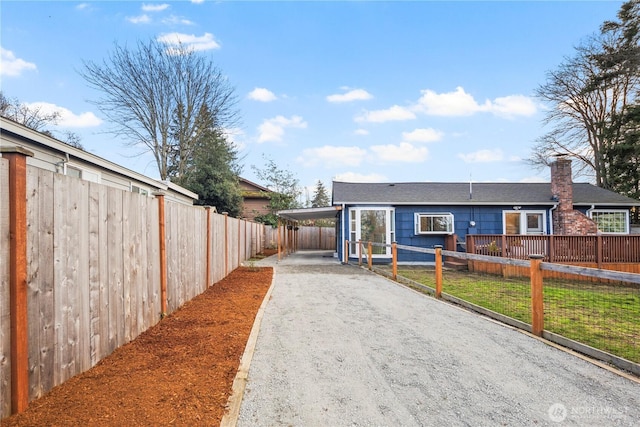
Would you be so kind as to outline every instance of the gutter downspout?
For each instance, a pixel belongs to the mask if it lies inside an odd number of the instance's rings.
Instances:
[[[554,234],[553,225],[553,211],[558,208],[558,203],[557,203],[549,209],[549,214],[550,218],[549,227],[550,231],[549,234],[552,235]]]
[[[342,210],[342,216],[341,229],[342,227],[341,234],[342,239],[341,244],[341,251],[344,251],[346,238],[345,233],[345,220],[346,222],[345,215],[346,215],[345,208],[345,204],[343,203],[341,204]],[[344,259],[345,254],[341,254],[343,255],[342,259]],[[339,251],[337,255],[340,255]]]
[[[592,204],[590,208],[586,211],[586,215],[591,219],[591,213],[595,208],[595,204]]]

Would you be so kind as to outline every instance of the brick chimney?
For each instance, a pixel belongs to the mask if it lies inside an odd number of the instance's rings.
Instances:
[[[553,224],[553,233],[560,235],[590,235],[597,234],[597,226],[592,220],[582,213],[573,209],[573,196],[571,159],[562,155],[557,157],[557,160],[551,164],[551,185],[552,199],[558,202],[557,208],[553,212],[552,222]]]

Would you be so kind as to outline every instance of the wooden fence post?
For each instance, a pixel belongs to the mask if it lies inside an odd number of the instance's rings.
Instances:
[[[279,218],[277,221],[277,243],[278,257],[278,261],[282,260],[281,259],[281,221]]]
[[[159,216],[159,246],[160,268],[160,288],[161,318],[167,315],[167,268],[166,245],[165,214],[165,195],[160,192],[154,194],[158,200]]]
[[[372,270],[372,243],[370,240],[368,243],[368,258],[367,256],[369,270]]]
[[[602,268],[603,256],[603,240],[601,235],[597,235],[596,238],[596,256],[597,268],[601,269]]]
[[[362,241],[360,240],[358,240],[358,260],[359,258],[358,265],[361,266],[362,266]]]
[[[392,275],[394,280],[397,280],[397,243],[393,241],[392,246]]]
[[[435,245],[435,286],[436,286],[435,290],[435,294],[436,298],[441,298],[442,288],[442,246],[440,245]]]
[[[544,314],[543,291],[543,277],[540,265],[544,256],[542,255],[533,254],[529,256],[530,260],[531,299],[532,315],[532,333],[538,336],[542,336],[542,332],[544,328]]]
[[[210,260],[211,256],[211,209],[210,205],[205,207],[206,213],[206,219],[207,223],[206,228],[206,288],[210,287],[211,268],[211,264]]]
[[[29,401],[28,333],[27,284],[27,203],[26,177],[27,171],[26,157],[34,156],[32,152],[21,147],[1,147],[2,156],[9,161],[9,218],[10,224],[9,231],[10,241],[9,250],[10,254],[9,261],[10,278],[9,282],[10,304],[10,337],[11,347],[10,351],[11,363],[11,413],[21,413],[27,408]]]
[[[349,250],[349,240],[345,240],[344,250],[343,257],[343,264],[348,264]]]

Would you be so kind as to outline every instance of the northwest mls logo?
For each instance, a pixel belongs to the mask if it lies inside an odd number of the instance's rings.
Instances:
[[[548,411],[548,414],[551,421],[559,423],[564,421],[566,418],[568,413],[567,409],[563,404],[559,403],[554,403],[556,404],[551,405]]]

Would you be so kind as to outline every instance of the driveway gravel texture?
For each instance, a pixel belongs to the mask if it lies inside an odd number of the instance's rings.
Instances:
[[[276,268],[271,299],[265,311],[238,420],[238,426],[471,426],[638,425],[640,418],[640,384],[599,367],[507,326],[417,292],[356,266],[342,265],[327,252],[297,252],[276,263],[273,256],[264,261]]]

